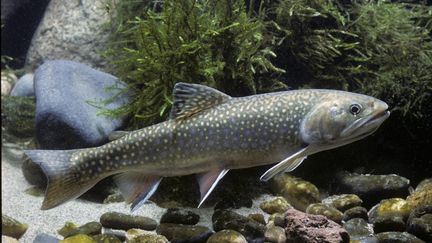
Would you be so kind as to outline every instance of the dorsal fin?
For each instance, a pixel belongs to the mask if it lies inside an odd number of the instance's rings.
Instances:
[[[231,97],[217,90],[207,86],[195,84],[183,83],[178,83],[174,86],[173,93],[173,104],[170,115],[170,119],[179,119],[187,117],[199,112],[218,105],[222,103]]]

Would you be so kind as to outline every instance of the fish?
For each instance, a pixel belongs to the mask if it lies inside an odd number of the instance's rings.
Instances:
[[[338,90],[314,89],[303,89],[260,94],[242,97],[232,97],[216,89],[203,85],[188,83],[176,83],[173,90],[173,103],[168,120],[138,130],[118,132],[109,137],[114,140],[98,147],[69,150],[26,150],[25,154],[35,163],[41,167],[48,180],[45,196],[41,209],[45,210],[55,207],[80,196],[104,178],[112,176],[122,195],[133,211],[142,206],[155,192],[162,179],[168,177],[196,174],[201,197],[198,207],[202,205],[221,179],[231,170],[275,164],[259,178],[264,182],[281,173],[293,171],[309,156],[318,152],[342,146],[364,138],[374,133],[389,116],[390,112],[385,102],[370,96]]]

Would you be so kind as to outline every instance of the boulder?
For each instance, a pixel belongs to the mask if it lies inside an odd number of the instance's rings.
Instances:
[[[33,96],[35,95],[34,88],[34,75],[31,73],[27,73],[17,80],[17,81],[12,89],[10,93],[11,96]]]

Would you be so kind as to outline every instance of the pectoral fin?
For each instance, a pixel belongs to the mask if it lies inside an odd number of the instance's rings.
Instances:
[[[306,157],[305,155],[307,150],[308,150],[308,147],[305,147],[278,163],[274,166],[265,172],[260,178],[260,180],[265,181],[267,181],[276,175],[286,170],[291,171],[298,167],[303,161]]]
[[[140,172],[127,172],[115,176],[114,180],[124,198],[127,203],[132,203],[131,207],[131,211],[134,211],[144,204],[155,192],[162,178],[158,176],[153,176],[144,174]]]
[[[219,170],[215,170],[201,174],[197,175],[197,177],[200,189],[201,198],[198,207],[198,209],[207,198],[214,189],[217,184],[229,170],[227,169],[217,169]]]

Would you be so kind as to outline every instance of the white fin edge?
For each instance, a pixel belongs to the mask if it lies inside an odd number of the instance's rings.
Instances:
[[[200,208],[203,203],[208,197],[214,189],[218,183],[226,174],[229,170],[230,169],[223,169],[219,174],[218,176],[211,186],[207,191],[204,196],[202,196],[201,200],[197,208]]]
[[[284,171],[288,168],[292,168],[292,170],[298,167],[302,161],[303,161],[306,156],[304,155],[307,150],[308,150],[309,146],[306,147],[301,149],[295,153],[278,163],[265,172],[260,178],[261,181],[267,181],[276,175]],[[298,162],[297,159],[301,159]]]

